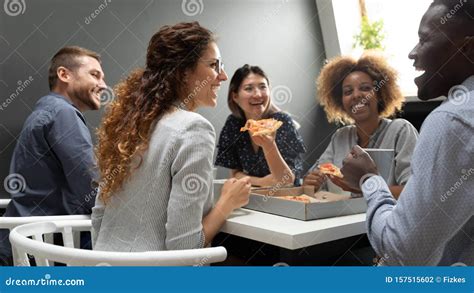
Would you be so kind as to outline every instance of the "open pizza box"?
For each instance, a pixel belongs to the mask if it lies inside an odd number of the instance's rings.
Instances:
[[[312,186],[304,186],[302,187],[279,188],[273,187],[252,189],[249,202],[244,208],[255,210],[287,217],[302,220],[310,220],[341,216],[362,213],[366,212],[367,206],[364,197],[356,198],[352,198],[348,195],[337,194],[325,191],[320,191],[315,194]],[[304,199],[310,197],[311,201],[300,201],[296,199],[291,199],[291,196],[299,196],[305,194]]]

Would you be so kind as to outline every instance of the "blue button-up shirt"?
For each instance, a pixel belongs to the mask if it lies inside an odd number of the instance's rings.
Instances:
[[[368,236],[373,247],[382,258],[382,263],[390,265],[474,265],[474,75],[459,86],[451,91],[457,95],[450,97],[427,117],[422,127],[419,139],[412,158],[412,174],[399,198],[398,202],[393,198],[386,184],[380,176],[371,176],[361,187],[368,204],[367,219]]]
[[[5,216],[32,216],[82,214],[90,214],[95,201],[96,193],[92,182],[97,180],[91,136],[82,113],[66,98],[54,93],[50,93],[39,100],[30,116],[26,120],[16,145],[11,162],[10,171],[10,176],[15,176],[16,180],[11,193],[12,200],[7,208]]]

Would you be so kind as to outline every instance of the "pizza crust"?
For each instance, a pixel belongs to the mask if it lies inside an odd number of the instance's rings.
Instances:
[[[245,126],[240,129],[241,132],[248,131],[252,136],[263,135],[270,135],[277,131],[281,126],[282,126],[283,122],[270,118],[272,119],[264,119],[258,120],[248,119],[245,125]]]

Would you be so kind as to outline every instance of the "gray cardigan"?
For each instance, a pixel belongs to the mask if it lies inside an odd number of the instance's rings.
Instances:
[[[201,219],[211,210],[213,200],[212,187],[212,161],[215,144],[215,132],[213,126],[201,115],[179,109],[163,117],[157,124],[152,133],[148,150],[143,155],[143,160],[140,166],[124,184],[122,189],[114,193],[105,207],[98,195],[92,215],[94,250],[120,251],[125,252],[200,248],[204,246],[205,240]]]
[[[414,151],[417,139],[419,135],[414,126],[404,119],[396,119],[392,120],[384,118],[375,132],[370,138],[368,148],[389,149],[394,149],[394,163],[392,167],[390,178],[387,182],[388,185],[405,185],[411,174],[410,164],[412,155]],[[331,162],[341,169],[343,160],[350,151],[352,147],[358,143],[357,131],[355,125],[348,125],[337,130],[332,137],[330,143],[325,151],[317,161],[310,169],[311,170],[321,163]]]

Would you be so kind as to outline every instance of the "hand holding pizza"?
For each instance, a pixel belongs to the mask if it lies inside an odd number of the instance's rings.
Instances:
[[[324,184],[327,179],[326,175],[323,174],[320,170],[316,168],[306,175],[303,180],[303,185],[306,186],[314,186],[315,191],[320,189],[321,185]]]
[[[333,164],[331,163],[324,163],[320,165],[319,166],[319,171],[329,177],[329,178],[333,183],[341,188],[346,191],[357,193],[361,193],[360,189],[351,187],[345,182],[345,178],[343,174],[339,168]]]
[[[261,147],[265,150],[271,150],[271,148],[276,147],[275,141],[276,133],[283,123],[283,122],[279,121],[275,119],[264,119],[258,120],[248,119],[244,127],[240,129],[241,132],[245,131],[249,131],[252,141],[257,145]]]
[[[276,146],[275,143],[275,138],[276,132],[275,132],[271,134],[261,134],[253,136],[251,136],[251,140],[258,146],[263,148],[264,150],[268,150],[273,147]]]

